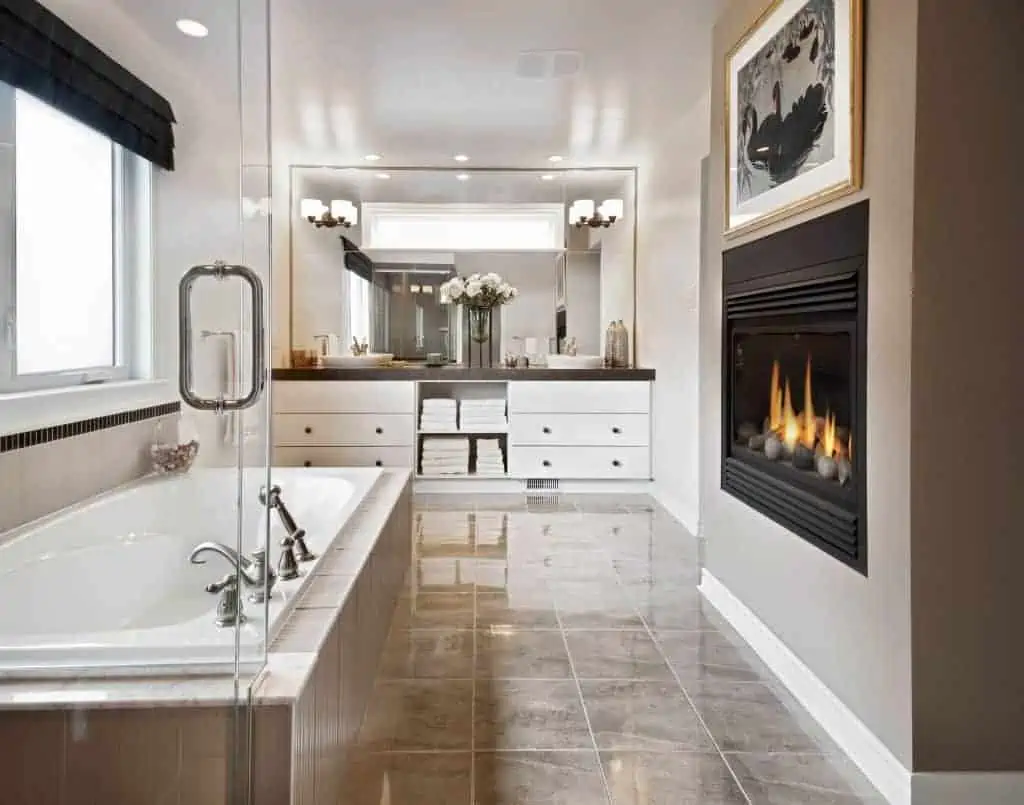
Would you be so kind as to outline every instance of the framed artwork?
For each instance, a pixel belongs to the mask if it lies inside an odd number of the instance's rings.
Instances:
[[[761,226],[861,188],[863,144],[862,97],[863,0],[775,0],[729,53],[726,62],[726,235],[730,235]]]

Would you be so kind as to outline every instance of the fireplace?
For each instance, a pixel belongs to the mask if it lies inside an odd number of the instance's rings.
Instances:
[[[862,573],[867,573],[865,466],[866,309],[868,206],[866,202],[723,253],[723,430],[722,489]]]

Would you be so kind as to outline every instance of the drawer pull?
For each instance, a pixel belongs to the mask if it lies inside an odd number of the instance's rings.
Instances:
[[[313,430],[311,426],[306,426],[304,429],[305,434],[310,435],[308,434],[312,434]]]
[[[308,460],[307,460],[303,462],[303,466],[309,468],[307,467],[312,467],[312,462]]]
[[[612,433],[616,435],[621,435],[622,431],[620,427],[613,427],[612,429]]]
[[[377,435],[382,435],[383,431],[382,427],[377,426],[379,427],[376,427],[375,432]]]
[[[552,432],[550,427],[546,426],[542,428],[542,432],[549,435]]]
[[[621,461],[616,459],[612,461],[612,466],[618,468],[622,466]]]
[[[382,460],[378,459],[375,462],[375,466],[377,467],[381,467],[384,465],[383,464]]]
[[[546,459],[542,461],[542,465],[545,467],[551,467],[551,461]]]

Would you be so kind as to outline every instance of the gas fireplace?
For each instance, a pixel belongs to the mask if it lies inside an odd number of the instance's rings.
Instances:
[[[723,489],[852,567],[867,573],[864,465],[868,203],[863,203],[723,254]]]

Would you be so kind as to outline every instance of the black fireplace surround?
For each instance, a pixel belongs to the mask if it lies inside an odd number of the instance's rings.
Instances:
[[[866,576],[867,570],[865,462],[866,425],[866,319],[869,208],[868,201],[723,253],[723,366],[722,489]]]

